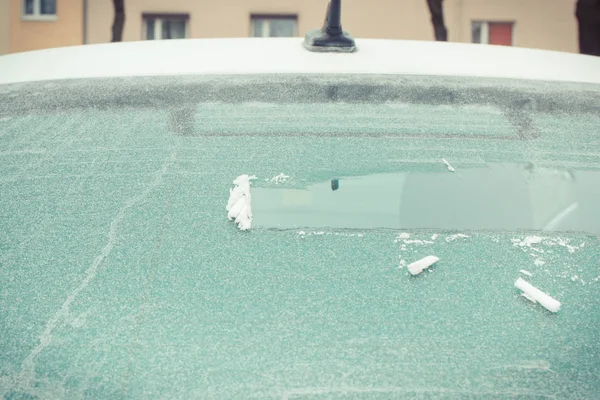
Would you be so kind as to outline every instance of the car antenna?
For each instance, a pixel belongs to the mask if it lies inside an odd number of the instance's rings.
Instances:
[[[354,52],[356,48],[354,39],[346,32],[342,30],[341,19],[341,0],[331,0],[328,4],[325,21],[322,28],[309,31],[305,36],[304,45],[308,50],[316,52]]]

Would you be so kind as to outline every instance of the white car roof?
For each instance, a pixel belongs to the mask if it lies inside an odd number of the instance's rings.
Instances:
[[[600,83],[600,58],[567,53],[500,46],[415,41],[356,39],[357,53],[311,53],[303,47],[301,38],[262,39],[258,38],[239,39],[196,39],[132,42],[77,46],[13,54],[0,57],[0,84],[80,78],[215,74],[282,74],[286,73],[361,74],[392,74],[485,77],[577,82]]]

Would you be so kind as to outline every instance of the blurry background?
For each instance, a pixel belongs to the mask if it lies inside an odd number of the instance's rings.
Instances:
[[[56,47],[107,42],[120,39],[126,41],[186,38],[246,37],[272,37],[303,36],[308,30],[322,26],[327,0],[0,0],[0,54]],[[443,0],[344,0],[342,18],[344,27],[355,37],[421,40],[435,40],[430,2],[443,4],[443,22],[447,30],[447,40],[454,42],[469,42],[515,46],[573,52],[578,52],[578,22],[575,16],[576,0]],[[118,25],[115,39],[113,31],[113,24],[118,3],[123,3],[125,18],[122,31]]]

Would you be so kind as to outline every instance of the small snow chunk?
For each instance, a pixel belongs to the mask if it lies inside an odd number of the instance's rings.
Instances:
[[[460,238],[469,238],[470,236],[463,234],[459,234],[452,235],[446,238],[446,242],[450,242]]]
[[[252,215],[250,210],[249,205],[245,205],[240,212],[240,213],[235,220],[235,222],[238,226],[239,229],[243,231],[245,230],[249,230],[251,228],[252,220]]]
[[[557,245],[566,248],[570,254],[572,254],[581,249],[585,247],[585,242],[582,243],[578,245],[574,245],[570,244],[570,239],[560,238],[553,238],[555,239],[550,239],[544,242],[546,244],[549,246],[555,246]]]
[[[410,264],[408,267],[409,272],[414,276],[419,274],[424,270],[428,268],[432,265],[439,261],[439,258],[435,256],[431,255],[423,258]]]
[[[407,262],[403,259],[401,261],[400,259],[399,268],[404,268],[406,266]]]
[[[520,269],[520,273],[521,273],[530,277],[531,277],[534,275],[530,272],[522,269],[521,271]]]
[[[578,280],[579,279],[578,275],[574,275],[571,277],[571,281],[573,281],[573,282]]]
[[[526,293],[522,293],[521,296],[522,296],[528,300],[534,303],[535,304],[537,304],[537,301],[533,298],[527,294]]]
[[[444,158],[442,158],[442,162],[447,168],[450,172],[455,172],[455,168]]]
[[[558,312],[561,306],[561,303],[547,294],[543,292],[526,281],[521,278],[518,278],[515,283],[514,286],[523,292],[529,298],[534,300],[548,310],[552,312]]]
[[[413,244],[420,245],[429,244],[433,244],[433,242],[432,241],[424,240],[420,240],[416,239],[418,240],[404,240],[404,244]]]
[[[405,232],[401,233],[397,236],[397,239],[408,239],[410,238],[410,234],[408,233],[403,233]]]
[[[281,173],[278,175],[273,177],[270,181],[275,183],[276,184],[283,183],[289,180],[290,176],[283,174],[285,173]]]
[[[545,261],[544,261],[540,259],[536,259],[535,261],[534,259],[534,265],[540,267],[546,264]]]
[[[226,208],[228,212],[227,216],[229,220],[234,220],[240,230],[249,230],[252,225],[251,198],[250,189],[251,180],[256,179],[256,177],[245,174],[239,176],[233,181],[234,187],[230,190],[230,194]]]
[[[519,246],[526,246],[530,247],[533,244],[538,244],[542,242],[542,237],[536,236],[527,236],[523,241],[519,243]]]
[[[246,201],[245,197],[240,197],[237,201],[229,210],[227,216],[229,220],[232,220],[237,218],[240,214],[242,210],[246,205]]]
[[[232,189],[230,189],[230,194],[226,208],[227,211],[231,211],[239,201],[241,199],[244,197],[244,189],[237,185]],[[233,217],[228,217],[230,220],[235,217],[237,214]],[[239,209],[238,212],[239,214]]]
[[[298,231],[297,234],[302,236],[306,234],[306,232],[304,231]]]
[[[431,236],[431,240],[435,241],[438,237],[440,235],[436,234],[434,234]]]

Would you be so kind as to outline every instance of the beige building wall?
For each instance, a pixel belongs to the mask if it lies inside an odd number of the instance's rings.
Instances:
[[[309,30],[321,26],[323,21],[327,0],[126,0],[126,20],[123,39],[127,41],[141,40],[143,36],[142,13],[186,13],[190,15],[188,31],[191,38],[244,37],[250,36],[250,14],[293,14],[298,16],[298,32],[301,37]],[[444,0],[446,26],[449,31],[449,41],[471,42],[471,22],[476,20],[506,22],[514,22],[513,45],[517,46],[577,52],[577,22],[574,16],[575,0]],[[424,40],[433,40],[433,32],[426,0],[343,0],[343,26],[355,37]],[[114,13],[111,0],[90,0],[88,30],[89,43],[102,43],[110,41],[111,26]]]
[[[10,0],[0,0],[0,55],[8,53],[10,48]]]
[[[142,13],[189,13],[188,33],[191,38],[236,37],[250,37],[251,23],[250,14],[297,15],[298,36],[303,36],[308,30],[322,26],[327,0],[125,0],[126,10],[126,20],[123,39],[127,41],[141,40],[143,36]],[[577,22],[574,16],[575,0],[444,0],[445,21],[449,31],[449,40],[457,42],[471,42],[471,21],[514,22],[513,42],[515,46],[577,52]],[[57,0],[57,17],[55,21],[28,21],[21,17],[22,0],[0,0],[0,52],[13,52],[83,44],[83,0]],[[343,0],[343,25],[354,37],[420,40],[433,40],[433,32],[426,0]],[[87,43],[105,43],[110,41],[112,24],[114,13],[112,0],[87,0],[88,6],[87,31]]]
[[[22,0],[8,0],[10,3],[10,52],[18,52],[65,46],[78,45],[83,43],[83,4],[82,0],[56,0],[56,19],[40,20],[29,20],[22,18]]]
[[[444,0],[446,25],[449,29],[449,41],[471,42],[471,21],[514,22],[513,41],[513,46],[572,52],[578,52],[577,21],[575,17],[575,5],[577,0]]]
[[[126,2],[126,20],[123,41],[142,40],[142,13],[186,13],[190,14],[189,27],[189,36],[195,38],[236,37],[248,37],[250,33],[250,14],[273,14],[286,15],[293,14],[298,16],[298,33],[302,37],[307,31],[321,26],[324,19],[327,0],[168,0],[131,0]],[[377,38],[432,39],[429,15],[425,0],[343,0],[343,25],[356,37]],[[111,0],[92,0],[89,7],[89,43],[102,43],[110,41],[111,25],[114,14]]]

